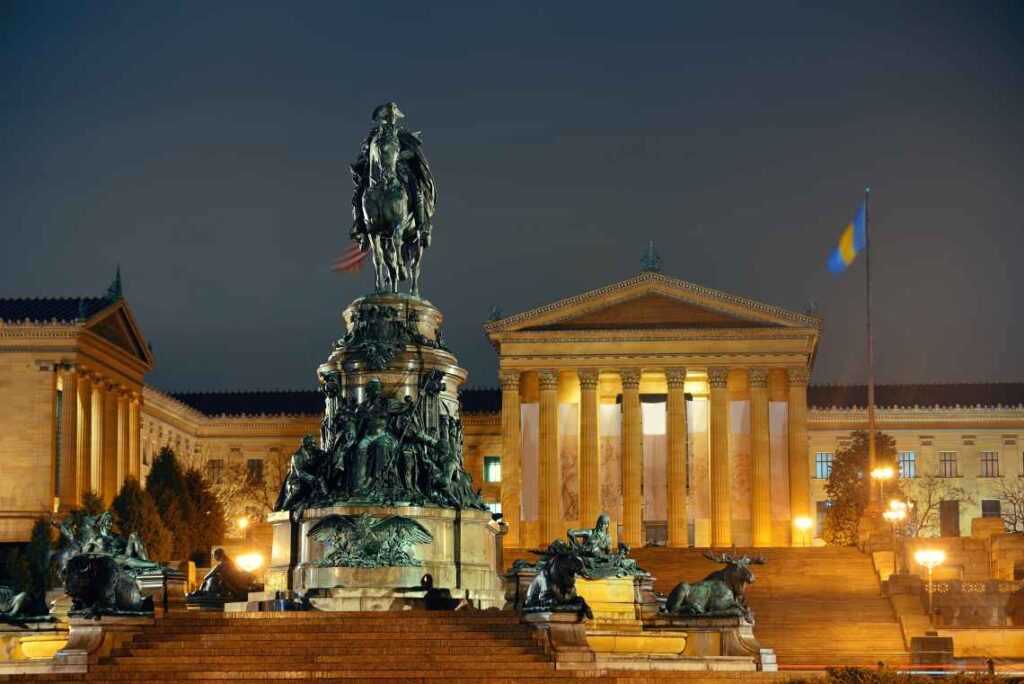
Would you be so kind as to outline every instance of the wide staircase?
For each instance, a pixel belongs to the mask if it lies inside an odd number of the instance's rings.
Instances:
[[[747,589],[748,601],[755,615],[755,635],[763,646],[775,649],[781,669],[798,669],[802,666],[874,666],[881,660],[888,665],[905,664],[908,658],[895,614],[887,598],[883,596],[868,556],[848,547],[827,546],[807,548],[774,548],[758,550],[765,560],[764,565],[750,565],[756,579]],[[722,566],[703,557],[703,551],[694,549],[643,548],[632,552],[640,565],[656,576],[656,590],[667,594],[678,581],[696,581]]]
[[[396,682],[420,684],[519,684],[575,682],[633,684],[700,681],[715,684],[735,684],[749,680],[753,673],[652,672],[612,673],[596,669],[584,670],[556,669],[551,657],[513,613],[493,611],[462,611],[451,613],[417,611],[385,613],[254,613],[229,615],[210,613],[172,614],[139,634],[83,674],[62,674],[13,677],[10,681],[53,682],[90,682],[166,684],[192,681],[233,683],[244,682]],[[778,675],[759,675],[763,681],[778,679]]]

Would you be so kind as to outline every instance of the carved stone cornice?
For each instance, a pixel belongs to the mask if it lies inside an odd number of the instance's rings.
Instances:
[[[725,367],[710,367],[707,371],[709,387],[713,389],[725,389],[727,384],[729,368]]]
[[[638,389],[641,378],[641,370],[638,368],[629,368],[625,369],[621,369],[619,372],[623,389]]]
[[[542,370],[538,372],[539,386],[540,390],[557,390],[558,380],[558,370]]]
[[[685,385],[686,372],[686,368],[682,367],[674,367],[670,368],[666,368],[665,371],[667,386],[670,389],[683,389]]]
[[[504,370],[499,372],[499,382],[503,391],[518,391],[520,385],[521,375],[521,371]]]
[[[808,385],[810,374],[810,370],[805,367],[791,367],[787,369],[787,377],[790,386],[805,387]]]
[[[749,385],[752,388],[763,389],[767,388],[767,382],[769,374],[769,369],[761,367],[756,367],[748,369]]]
[[[599,377],[600,373],[598,369],[590,368],[584,368],[577,371],[581,389],[594,390],[596,389],[599,383]]]

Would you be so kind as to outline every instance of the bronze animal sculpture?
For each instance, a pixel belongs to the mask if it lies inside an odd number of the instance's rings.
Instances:
[[[433,542],[433,537],[428,530],[415,520],[401,515],[392,515],[379,519],[368,513],[357,515],[330,515],[317,522],[309,531],[308,536],[334,549],[317,564],[329,567],[363,567],[418,566],[421,562],[410,553],[411,545]]]
[[[152,598],[143,598],[133,575],[122,567],[112,555],[83,553],[69,559],[64,584],[65,591],[73,599],[70,614],[99,619],[102,615],[149,612],[153,609]]]
[[[558,553],[541,564],[529,586],[523,608],[524,613],[543,612],[574,612],[593,620],[592,610],[583,598],[577,595],[575,585],[575,577],[583,571],[583,563],[577,555],[570,553]]]
[[[763,557],[752,558],[746,555],[734,558],[727,554],[716,555],[712,552],[708,552],[703,555],[710,560],[724,564],[725,567],[709,574],[702,581],[691,583],[680,582],[669,594],[662,609],[664,613],[681,615],[728,616],[742,616],[752,621],[753,617],[746,600],[745,587],[756,580],[748,565],[765,563]]]
[[[7,618],[11,618],[19,615],[25,602],[28,598],[27,592],[18,592],[14,589],[5,585],[0,585],[0,619]]]

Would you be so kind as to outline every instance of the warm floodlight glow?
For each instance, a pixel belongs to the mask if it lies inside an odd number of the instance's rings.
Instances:
[[[812,520],[808,517],[803,516],[795,519],[794,522],[795,526],[802,531],[806,531],[810,529],[813,525]]]
[[[871,471],[871,478],[878,480],[886,480],[892,478],[894,474],[893,467],[880,467]]]
[[[916,562],[930,570],[935,567],[942,564],[945,560],[945,553],[941,550],[929,550],[923,549],[915,552],[915,558]]]
[[[904,511],[908,508],[908,504],[900,500],[894,499],[889,502],[889,509],[896,511]]]
[[[263,566],[265,560],[262,554],[255,552],[240,555],[234,560],[239,567],[248,572],[253,572]]]
[[[237,525],[240,530],[246,530],[250,524],[249,518],[242,516],[237,521]]]
[[[892,509],[883,512],[883,518],[892,525],[904,519],[906,516],[905,510],[899,509]]]

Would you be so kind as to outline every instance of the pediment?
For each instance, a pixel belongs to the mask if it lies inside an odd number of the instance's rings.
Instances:
[[[486,329],[489,334],[522,331],[681,329],[797,328],[820,328],[820,319],[816,316],[793,313],[780,308],[699,286],[658,273],[645,273],[637,277],[510,317],[488,323]]]
[[[131,314],[122,299],[113,305],[99,312],[86,322],[86,329],[109,342],[126,353],[136,358],[149,366],[153,366],[153,358]]]

